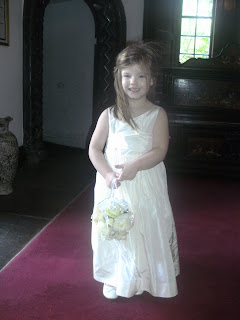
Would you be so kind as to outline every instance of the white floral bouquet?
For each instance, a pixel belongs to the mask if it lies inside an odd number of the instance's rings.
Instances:
[[[133,225],[134,222],[133,217],[133,213],[129,209],[129,204],[124,200],[120,200],[112,197],[107,199],[106,199],[97,205],[92,215],[92,222],[96,224],[98,234],[102,239],[107,240],[125,240],[129,231]]]

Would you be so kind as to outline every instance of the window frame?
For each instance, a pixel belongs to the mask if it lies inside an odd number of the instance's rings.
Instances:
[[[215,28],[216,18],[216,14],[217,0],[213,0],[212,17],[184,16],[182,15],[183,1],[183,0],[179,2],[181,3],[177,9],[178,11],[178,19],[176,19],[177,27],[176,25],[178,35],[176,53],[176,60],[178,64],[183,65],[184,63],[185,62],[181,63],[180,60],[181,38],[182,36],[181,31],[182,19],[185,18],[194,18],[198,19],[201,18],[212,19],[210,38],[209,53],[208,58],[212,58],[213,57],[214,39]],[[195,35],[193,36],[194,40],[194,53],[192,54],[191,53],[188,55],[192,55],[192,59],[193,58],[197,58],[195,55],[195,45],[197,36],[196,35],[196,29],[195,31]],[[187,61],[190,59],[186,60]]]

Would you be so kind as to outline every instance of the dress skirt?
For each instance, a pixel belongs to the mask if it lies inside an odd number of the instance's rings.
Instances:
[[[139,171],[133,181],[123,181],[118,189],[114,191],[114,196],[119,199],[123,199],[127,201],[134,216],[134,225],[130,230],[126,240],[102,240],[98,234],[94,222],[92,226],[93,270],[94,279],[116,287],[117,296],[130,297],[141,291],[146,291],[157,297],[172,297],[177,295],[177,288],[176,277],[179,273],[179,262],[177,238],[172,210],[168,194],[166,171],[163,161],[151,169]],[[160,107],[154,106],[151,110],[135,119],[140,129],[136,132],[129,125],[114,118],[109,108],[109,134],[105,151],[106,160],[115,171],[114,165],[121,164],[134,160],[150,150],[152,146],[152,130]],[[97,172],[94,193],[94,211],[100,202],[110,197],[111,191],[106,185],[105,179]]]

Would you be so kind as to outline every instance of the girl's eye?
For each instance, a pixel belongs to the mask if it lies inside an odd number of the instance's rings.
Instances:
[[[142,78],[145,78],[145,75],[141,75],[138,77]]]
[[[123,77],[128,78],[129,78],[129,75],[128,74],[124,74]]]

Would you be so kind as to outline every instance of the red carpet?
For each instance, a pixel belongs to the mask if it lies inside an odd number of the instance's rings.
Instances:
[[[134,320],[226,320],[239,319],[240,291],[240,234],[240,212],[239,183],[235,181],[217,181],[213,179],[171,178],[169,182],[169,190],[174,212],[179,241],[181,269],[181,274],[178,279],[179,295],[171,299],[152,298],[148,293],[128,299],[120,298],[114,301],[106,300],[102,295],[102,285],[92,280],[92,255],[90,241],[90,219],[92,204],[92,191],[91,187],[74,201],[51,223],[16,257],[0,272],[0,320]]]

